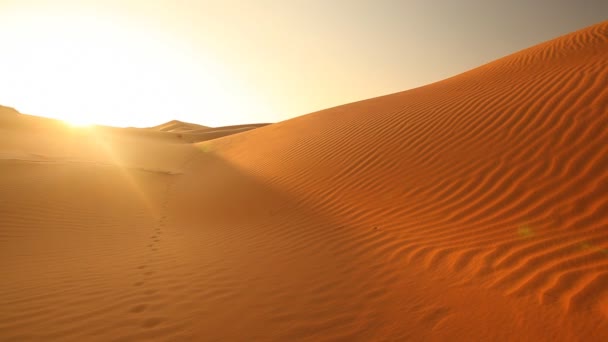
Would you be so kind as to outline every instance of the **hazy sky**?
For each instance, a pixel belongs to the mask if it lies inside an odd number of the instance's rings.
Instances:
[[[120,126],[150,126],[174,119],[214,126],[254,122],[274,122],[333,106],[408,89],[443,79],[538,43],[608,19],[608,0],[458,0],[363,1],[347,0],[218,1],[170,0],[107,0],[49,1],[0,0],[0,103],[30,114]]]

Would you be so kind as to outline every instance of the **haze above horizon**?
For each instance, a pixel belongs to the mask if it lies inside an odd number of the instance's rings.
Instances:
[[[0,0],[0,76],[0,105],[12,106],[24,113],[63,119],[71,122],[140,127],[151,126],[175,119],[213,126],[260,122],[276,122],[325,108],[405,90],[441,80],[536,44],[605,20],[608,13],[608,1],[555,0],[549,5],[520,0],[503,3],[474,0],[456,2],[438,1],[244,1],[151,1],[133,0],[111,1],[44,1]]]

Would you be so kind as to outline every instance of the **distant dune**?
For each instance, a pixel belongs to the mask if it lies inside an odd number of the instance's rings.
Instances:
[[[196,130],[205,130],[211,128],[206,126],[196,124],[188,123],[177,120],[170,120],[172,121],[156,126],[150,128],[153,129],[166,132],[186,132]]]
[[[608,21],[510,55],[446,80],[412,90],[340,106],[274,124],[213,128],[176,121],[145,129],[71,128],[52,120],[29,117],[0,106],[0,341],[467,341],[528,340],[532,341],[607,340],[608,332]]]
[[[268,125],[267,123],[238,125],[218,127],[214,128],[190,123],[182,122],[175,119],[164,124],[150,128],[150,129],[165,132],[174,133],[186,142],[199,142],[218,138],[234,134],[243,132]]]

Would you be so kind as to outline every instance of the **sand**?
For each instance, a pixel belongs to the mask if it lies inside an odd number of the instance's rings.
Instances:
[[[219,129],[174,121],[150,129],[71,128],[57,121],[23,115],[4,107],[0,111],[0,341],[470,341],[513,340],[555,341],[608,339],[608,41],[608,21],[522,51],[448,79],[416,89],[332,108],[271,125],[247,125]]]

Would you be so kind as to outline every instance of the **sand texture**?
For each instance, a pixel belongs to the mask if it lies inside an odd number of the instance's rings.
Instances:
[[[176,121],[148,129],[72,128],[53,120],[23,115],[3,106],[0,112],[0,341],[442,341],[455,340],[608,341],[608,21],[516,53],[454,77],[416,89],[336,107],[274,124],[213,128]]]

